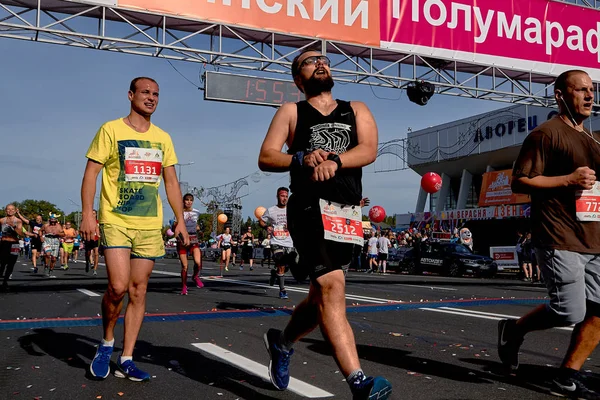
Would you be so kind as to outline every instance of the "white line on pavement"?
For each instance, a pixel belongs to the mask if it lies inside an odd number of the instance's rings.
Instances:
[[[153,273],[165,275],[174,276],[181,276],[181,274],[179,273],[166,271],[154,270],[151,272]],[[189,274],[188,275],[189,277]]]
[[[211,277],[205,277],[204,279],[210,280],[221,281],[229,283],[237,284],[241,285],[258,287],[262,288],[279,290],[278,286],[273,286],[247,281],[237,280],[225,278]],[[399,300],[391,300],[379,298],[370,297],[346,294],[346,299],[360,301],[375,303],[380,304],[386,304],[390,302],[402,302]],[[308,293],[309,289],[290,286],[286,286],[286,291],[296,292],[301,293]]]
[[[91,297],[100,297],[101,295],[99,294],[86,289],[78,289],[76,290]]]
[[[485,312],[463,309],[444,307],[440,308],[419,308],[422,310],[443,313],[463,316],[477,318],[493,320],[499,320],[507,318],[516,319],[521,318],[518,316],[508,315]],[[554,329],[571,331],[574,329],[571,327],[558,327]]]
[[[431,286],[421,285],[405,284],[401,284],[400,286],[418,287],[423,288],[427,288],[432,290],[436,289],[437,290],[439,290],[455,291],[458,290],[454,288],[450,288]]]
[[[267,366],[263,365],[252,360],[210,343],[192,343],[193,346],[222,360],[239,368],[268,382],[270,380]],[[333,394],[292,377],[287,390],[308,398],[321,398],[334,396]]]

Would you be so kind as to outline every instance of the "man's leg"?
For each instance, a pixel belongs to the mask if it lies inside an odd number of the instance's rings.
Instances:
[[[533,331],[547,329],[560,326],[567,326],[580,323],[584,319],[586,310],[585,266],[590,256],[567,251],[544,249],[539,249],[537,253],[539,262],[550,299],[550,303],[546,305],[540,305],[516,321],[512,320],[500,320],[498,327],[498,352],[503,365],[511,370],[516,370],[519,364],[518,357],[519,349],[526,334]]]
[[[106,266],[108,277],[108,287],[102,299],[102,308],[103,338],[90,365],[90,373],[97,378],[104,379],[110,374],[110,360],[114,346],[114,330],[123,304],[123,300],[128,289],[130,274],[130,254],[131,250],[126,248],[115,248],[106,250]]]
[[[300,303],[296,306],[288,323],[283,332],[283,336],[288,344],[293,344],[314,330],[319,324],[318,289],[311,283],[308,296]]]
[[[37,249],[34,249],[30,252],[32,252],[32,256],[31,258],[34,270],[34,274],[35,273],[38,271],[37,266],[37,258],[38,252],[37,254]]]
[[[106,268],[108,276],[108,287],[102,299],[102,315],[104,334],[104,340],[111,341],[114,339],[114,330],[123,305],[123,301],[130,285],[132,261],[130,257],[131,250],[124,248],[110,248],[105,250],[105,254]]]
[[[576,325],[572,335],[570,345],[562,365],[563,368],[567,368],[579,371],[587,359],[600,342],[600,317],[594,316],[587,316],[585,320],[581,323]]]
[[[285,289],[285,276],[284,278],[285,272],[285,265],[280,265],[278,266],[277,267],[277,275],[280,291],[280,295],[279,295],[281,299],[286,299],[289,297],[288,296]]]
[[[360,368],[360,365],[353,333],[346,316],[345,285],[345,278],[342,270],[336,270],[317,278],[318,289],[316,299],[319,312],[319,323],[324,336],[327,342],[331,344],[336,362],[345,376]]]
[[[93,265],[94,273],[95,275],[98,267],[99,259],[99,248],[97,247],[96,246],[93,250],[92,254],[93,256]]]
[[[586,281],[586,292],[587,298],[585,319],[580,323],[576,325],[571,337],[570,345],[561,367],[579,371],[589,356],[597,346],[600,340],[600,256],[595,256],[585,265]]]
[[[124,343],[123,351],[122,355],[132,357],[134,348],[141,327],[145,312],[146,304],[146,293],[148,282],[154,266],[154,260],[139,258],[130,259],[131,267],[128,292],[129,298],[125,314]]]

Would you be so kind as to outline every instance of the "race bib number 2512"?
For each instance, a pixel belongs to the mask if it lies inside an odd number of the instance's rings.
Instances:
[[[162,170],[162,164],[163,154],[161,149],[154,149],[131,147],[125,147],[125,160],[124,164],[125,170],[125,180],[127,181],[151,183],[155,183],[159,180]]]
[[[345,243],[351,243],[363,246],[364,242],[364,237],[362,229],[362,215],[360,206],[348,206],[320,199],[320,207],[324,229],[324,239]]]

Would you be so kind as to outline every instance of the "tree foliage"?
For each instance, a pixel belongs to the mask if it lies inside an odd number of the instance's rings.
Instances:
[[[12,202],[24,217],[28,219],[35,219],[35,216],[39,214],[43,217],[44,220],[47,220],[50,212],[52,212],[60,215],[64,215],[64,212],[54,204],[44,200],[27,199],[20,202],[16,201]],[[4,207],[0,212],[0,217],[6,216],[5,215]]]

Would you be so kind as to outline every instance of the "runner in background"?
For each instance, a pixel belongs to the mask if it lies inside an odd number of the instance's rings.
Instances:
[[[199,289],[204,286],[199,276],[202,266],[202,254],[199,246],[198,233],[198,220],[200,215],[200,211],[193,208],[194,196],[188,193],[183,196],[183,208],[184,222],[189,238],[189,245],[185,247],[180,238],[177,238],[177,250],[181,265],[181,272],[182,286],[181,295],[188,295],[187,281],[188,259],[188,253],[191,253],[194,263],[194,267],[192,280]],[[175,218],[174,228],[179,223]]]
[[[4,291],[8,291],[8,281],[13,272],[15,264],[18,258],[20,249],[19,244],[19,240],[23,235],[22,231],[23,223],[21,219],[16,216],[16,207],[12,204],[8,204],[5,208],[6,217],[0,219],[0,227],[2,235],[0,239],[0,279],[2,279],[2,284],[0,290]]]
[[[99,260],[99,240],[100,234],[99,225],[97,217],[97,211],[93,209],[92,214],[95,221],[96,219],[96,224],[94,234],[91,238],[91,240],[84,240],[84,247],[86,263],[85,271],[88,273],[90,269],[90,266],[92,266],[93,272],[93,276],[97,276],[97,271]]]

